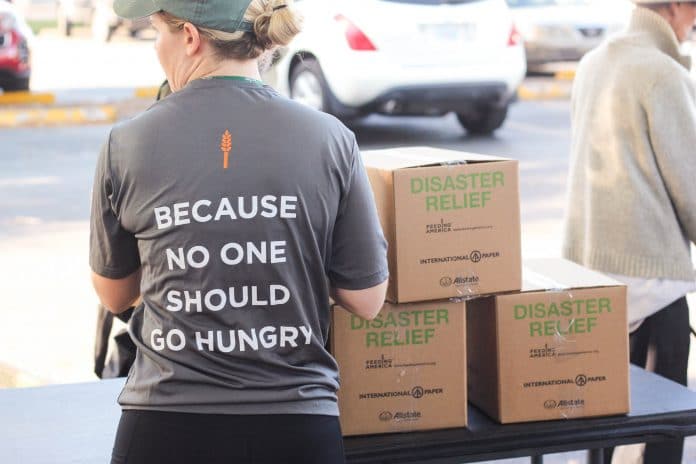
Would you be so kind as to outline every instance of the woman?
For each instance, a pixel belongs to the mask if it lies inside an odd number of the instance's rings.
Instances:
[[[90,260],[94,286],[103,304],[116,314],[142,298],[128,326],[139,351],[119,401],[123,409],[112,457],[112,463],[344,463],[335,391],[338,387],[337,364],[325,348],[329,324],[328,295],[359,316],[373,318],[383,303],[387,276],[386,247],[354,135],[335,119],[287,100],[259,81],[259,61],[277,46],[287,44],[299,30],[298,18],[284,0],[220,0],[201,2],[178,0],[115,0],[115,12],[126,18],[149,16],[157,33],[156,51],[173,93],[138,117],[113,128],[97,165],[93,195]]]

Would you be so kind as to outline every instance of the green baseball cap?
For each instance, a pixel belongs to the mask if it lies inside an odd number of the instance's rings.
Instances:
[[[118,16],[128,19],[134,19],[146,17],[158,12],[164,11],[201,27],[228,32],[235,32],[240,31],[253,32],[253,24],[243,19],[246,12],[252,0],[115,0],[113,6],[114,10]]]

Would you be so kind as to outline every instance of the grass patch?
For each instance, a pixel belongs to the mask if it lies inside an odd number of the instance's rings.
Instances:
[[[50,28],[55,29],[57,28],[57,20],[32,20],[26,21],[32,30],[34,34],[38,34],[42,29]]]

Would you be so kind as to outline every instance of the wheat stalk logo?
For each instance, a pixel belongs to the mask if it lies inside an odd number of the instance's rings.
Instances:
[[[227,129],[222,136],[221,141],[220,148],[224,155],[223,168],[228,170],[229,160],[229,155],[231,151],[232,147],[232,134]]]

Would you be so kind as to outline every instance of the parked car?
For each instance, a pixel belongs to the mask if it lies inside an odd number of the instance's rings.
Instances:
[[[63,35],[70,36],[75,25],[80,24],[90,26],[93,38],[102,41],[108,41],[116,30],[121,27],[126,29],[131,36],[135,36],[141,31],[150,27],[149,19],[145,18],[134,20],[126,20],[117,16],[113,9],[113,0],[58,0],[57,13],[59,30]]]
[[[378,113],[386,115],[441,115],[455,111],[461,125],[472,133],[492,133],[504,123],[510,103],[515,99],[516,91],[526,72],[524,50],[505,0],[301,0],[295,4],[304,17],[303,30],[287,48],[272,69],[272,84],[282,93],[313,108],[347,119]]]
[[[513,12],[515,22],[524,40],[528,66],[532,68],[545,64],[562,61],[578,61],[589,51],[598,45],[608,36],[622,29],[629,20],[631,6],[627,0],[507,0]]]
[[[6,91],[28,90],[29,86],[31,70],[30,57],[30,44],[33,38],[32,31],[17,9],[10,3],[4,0],[0,0],[0,88]]]

